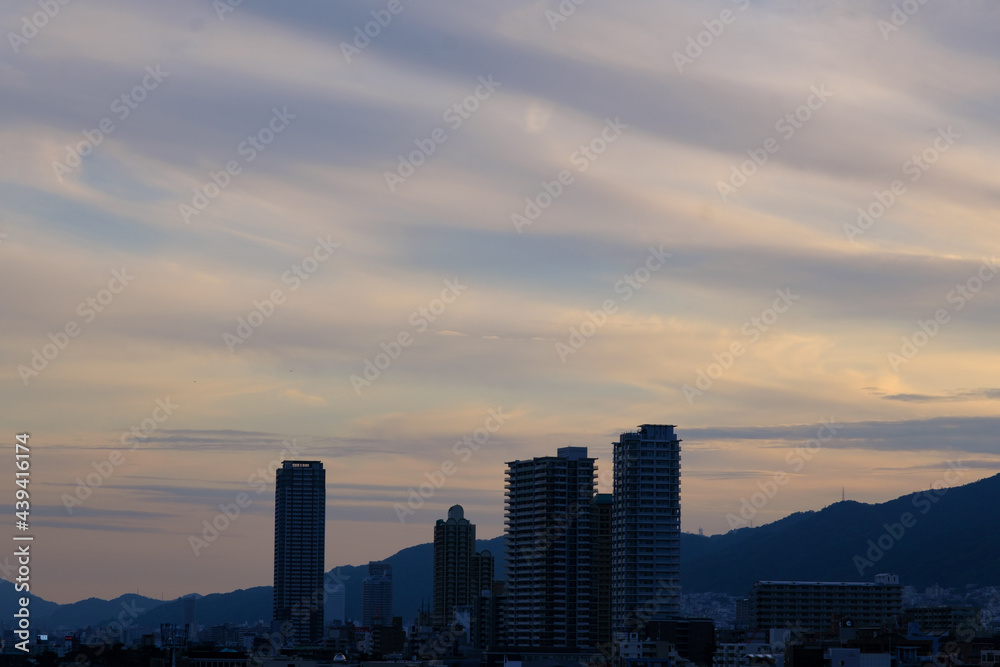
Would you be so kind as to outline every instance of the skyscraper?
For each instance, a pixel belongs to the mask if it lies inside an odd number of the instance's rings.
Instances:
[[[591,579],[592,557],[591,507],[594,498],[596,466],[584,447],[566,447],[557,449],[557,456],[508,462],[506,478],[507,615],[507,642],[510,646],[552,648],[593,648],[592,609],[596,601]]]
[[[326,609],[325,611],[328,623],[338,621],[342,623],[346,622],[346,584],[332,584],[327,586],[328,597],[326,601]]]
[[[393,588],[392,569],[390,564],[382,562],[370,562],[368,567],[369,575],[362,583],[363,595],[363,625],[370,628],[378,626],[391,625],[393,616]]]
[[[594,603],[592,607],[592,636],[596,647],[600,648],[608,645],[612,638],[611,605],[612,586],[611,582],[612,564],[612,531],[613,497],[611,493],[600,493],[595,495],[592,511],[591,525],[592,535],[591,570],[591,584],[594,595]]]
[[[442,630],[451,625],[454,607],[472,605],[473,598],[480,592],[473,588],[479,586],[478,571],[474,579],[472,570],[476,541],[476,529],[474,524],[464,517],[464,510],[460,504],[449,508],[447,520],[437,520],[434,529],[433,616],[435,629]]]
[[[637,631],[649,620],[664,620],[680,615],[680,441],[674,433],[674,425],[641,425],[637,431],[622,433],[613,450],[612,575],[612,625],[615,632]]]
[[[484,550],[471,558],[472,586],[475,593],[471,601],[472,647],[479,649],[485,649],[491,643],[497,643],[498,629],[498,617],[494,600],[494,583],[495,559],[490,551]]]
[[[496,627],[490,607],[479,598],[484,597],[492,599],[495,559],[488,550],[476,554],[476,528],[464,515],[464,509],[459,504],[448,509],[448,519],[437,521],[434,528],[433,615],[435,629],[440,630],[451,629],[456,621],[468,630],[472,645],[478,648],[484,648],[490,637],[488,626]],[[490,618],[482,617],[485,612]]]
[[[275,521],[273,619],[278,624],[291,621],[293,629],[291,636],[286,636],[286,641],[300,645],[316,643],[323,637],[325,542],[325,503],[326,499],[325,472],[321,461],[282,461],[282,467],[276,470],[275,491]]]

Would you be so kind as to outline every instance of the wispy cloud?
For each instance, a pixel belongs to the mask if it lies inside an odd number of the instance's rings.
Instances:
[[[1000,389],[994,388],[981,388],[982,389],[952,391],[944,394],[925,394],[905,393],[882,396],[882,399],[906,402],[957,402],[991,400],[1000,399]]]
[[[616,433],[649,422],[675,423],[684,442],[685,521],[720,532],[733,486],[781,467],[784,452],[814,438],[821,416],[844,422],[801,488],[782,500],[812,508],[839,494],[845,477],[874,494],[901,494],[920,478],[920,468],[951,456],[988,465],[998,450],[994,412],[1000,282],[978,272],[985,259],[1000,256],[997,104],[1000,6],[926,4],[888,39],[878,25],[893,12],[890,1],[754,2],[681,72],[671,57],[719,13],[694,0],[582,5],[553,31],[546,13],[553,3],[475,0],[457,5],[409,4],[358,53],[344,54],[372,18],[370,6],[307,0],[292,5],[245,0],[220,18],[212,3],[68,3],[25,43],[0,54],[0,221],[0,283],[18,286],[0,293],[0,405],[36,442],[33,485],[56,498],[86,484],[93,496],[49,533],[54,553],[78,554],[42,584],[76,598],[132,590],[148,576],[107,554],[125,554],[148,571],[183,573],[162,588],[206,592],[268,582],[268,542],[271,500],[264,491],[203,559],[191,566],[186,536],[272,462],[286,456],[322,459],[328,470],[330,524],[353,538],[330,540],[339,562],[358,562],[422,540],[449,503],[466,503],[483,536],[502,532],[503,463],[573,444],[590,448],[605,472]],[[513,417],[407,525],[388,528],[396,498],[456,456],[454,445],[499,406]],[[897,374],[886,357],[944,307],[951,318]],[[733,343],[749,343],[743,325],[766,312],[779,288],[801,296],[780,320],[752,328],[758,338],[730,360]],[[610,300],[618,307],[565,365],[555,350]],[[167,398],[180,407],[130,449],[120,440]],[[852,243],[843,228],[889,195],[898,179],[906,188]],[[666,266],[634,286],[650,246],[672,253]],[[692,406],[681,391],[701,370],[713,374],[711,388]],[[915,162],[948,127],[958,139],[922,167]],[[446,279],[470,286],[446,309],[435,303]],[[4,33],[19,33],[29,1],[6,13]],[[348,378],[378,371],[378,380],[358,396]],[[110,278],[123,269],[136,277],[111,299]],[[747,181],[726,201],[718,193],[735,171]],[[885,474],[904,450],[912,476]],[[820,87],[831,94],[819,110],[804,106]],[[385,175],[413,168],[392,192]],[[500,83],[490,95],[476,94],[483,78]],[[234,331],[243,341],[233,353],[223,336]],[[320,238],[337,251],[320,262]],[[532,216],[520,235],[511,216]],[[73,528],[92,530],[84,550]],[[608,123],[628,126],[612,142]],[[118,509],[150,515],[85,514]],[[187,225],[181,205],[198,207]]]

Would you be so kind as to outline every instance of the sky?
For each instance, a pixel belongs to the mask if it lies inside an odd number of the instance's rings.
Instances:
[[[132,592],[168,599],[272,583],[273,469],[284,459],[322,460],[327,471],[327,566],[364,563],[432,539],[432,524],[459,502],[483,539],[503,534],[504,463],[582,445],[598,458],[601,491],[609,492],[611,442],[641,424],[674,424],[682,443],[682,529],[714,534],[824,507],[842,497],[876,503],[927,487],[968,483],[1000,472],[1000,353],[995,342],[1000,310],[1000,128],[1000,4],[980,1],[778,0],[367,2],[16,0],[3,4],[0,55],[0,419],[13,463],[15,435],[30,433],[30,533],[34,538],[31,592],[60,603]],[[4,463],[2,485],[13,497],[15,467]]]

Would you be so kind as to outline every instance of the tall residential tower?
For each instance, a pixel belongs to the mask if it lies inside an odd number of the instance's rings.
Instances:
[[[680,610],[680,441],[675,434],[673,425],[641,425],[637,431],[622,433],[618,442],[613,443],[612,577],[612,625],[615,632],[638,631],[647,621],[676,618]]]
[[[391,625],[393,618],[393,587],[392,568],[389,563],[371,561],[368,566],[369,576],[362,581],[363,602],[362,619],[363,625],[370,628]]]
[[[482,648],[496,635],[497,618],[491,607],[495,561],[490,551],[476,552],[476,526],[464,517],[464,510],[461,505],[449,507],[447,520],[438,519],[434,527],[433,616],[435,629],[442,631],[453,628],[456,622],[469,631],[469,638],[473,647]]]
[[[595,460],[588,457],[585,447],[565,447],[557,449],[557,456],[507,462],[506,486],[507,610],[507,645],[514,647],[564,648],[591,648],[595,646],[594,610],[597,602],[593,578],[593,550],[592,509],[595,493]]]
[[[433,604],[434,626],[439,630],[451,627],[455,606],[468,606],[479,593],[478,572],[472,573],[473,560],[476,554],[476,526],[464,517],[464,511],[460,504],[449,508],[447,520],[438,520],[434,528],[434,541]]]
[[[321,461],[284,461],[281,468],[276,470],[275,491],[275,519],[273,619],[277,624],[292,622],[293,632],[286,639],[290,644],[305,645],[318,643],[323,637],[325,544],[325,506],[326,498],[325,471]]]

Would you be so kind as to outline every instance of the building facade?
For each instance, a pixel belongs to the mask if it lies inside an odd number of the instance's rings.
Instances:
[[[507,561],[506,593],[507,597],[506,642],[510,647],[586,649],[595,646],[592,631],[595,597],[592,574],[592,507],[595,491],[596,462],[583,447],[565,447],[557,449],[557,456],[507,462],[505,502],[505,530]]]
[[[363,601],[363,626],[370,628],[391,624],[393,616],[393,588],[392,569],[390,564],[383,562],[370,562],[368,568],[369,574],[362,583]]]
[[[751,629],[766,630],[773,628],[793,628],[812,631],[824,631],[842,620],[850,620],[854,627],[878,626],[902,612],[902,588],[896,575],[878,575],[875,582],[816,582],[794,581],[759,581],[754,583],[750,593]]]
[[[292,635],[285,637],[286,643],[305,645],[317,643],[323,638],[324,595],[326,482],[323,464],[319,461],[284,461],[276,471],[275,490],[275,519],[273,621],[280,626],[289,621],[292,625]]]
[[[680,441],[675,434],[673,425],[641,425],[637,431],[622,433],[613,450],[612,571],[612,624],[614,632],[637,632],[650,620],[665,620],[677,617],[680,612]]]
[[[977,631],[982,629],[981,616],[981,608],[973,606],[959,606],[944,605],[929,607],[912,607],[904,610],[905,621],[917,623],[921,633],[930,634],[957,633],[960,629],[967,628]]]
[[[435,628],[441,630],[451,626],[455,606],[469,606],[478,593],[479,579],[478,568],[473,572],[474,566],[479,564],[476,555],[476,526],[465,518],[462,506],[456,505],[448,509],[448,519],[436,521],[434,529],[433,615]]]
[[[612,639],[612,532],[613,498],[611,493],[595,494],[591,517],[592,545],[591,559],[592,587],[595,596],[592,612],[591,628],[596,648],[608,647]]]

